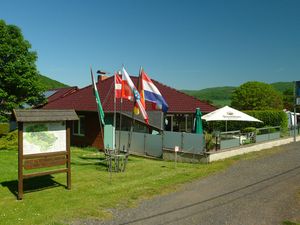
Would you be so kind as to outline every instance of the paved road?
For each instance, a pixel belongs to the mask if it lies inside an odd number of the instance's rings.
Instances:
[[[118,211],[113,211],[114,215],[114,220],[101,222],[97,221],[84,221],[88,224],[141,224],[145,225],[149,224],[153,225],[162,224],[186,224],[190,225],[195,224],[203,224],[258,225],[282,224],[285,219],[300,221],[300,197],[298,194],[300,191],[300,143],[296,143],[283,146],[283,151],[279,151],[275,154],[269,155],[256,159],[241,161],[236,164],[225,171],[201,180],[192,183],[185,186],[179,192],[156,198],[142,202],[137,208]]]

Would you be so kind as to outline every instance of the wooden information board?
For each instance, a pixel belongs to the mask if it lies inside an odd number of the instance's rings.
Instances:
[[[58,173],[66,173],[67,181],[67,188],[71,190],[71,165],[70,142],[70,134],[71,120],[79,120],[74,110],[14,110],[14,114],[18,124],[18,198],[19,200],[23,199],[23,183],[24,179]],[[24,174],[24,170],[29,170],[44,168],[56,167],[59,166],[59,169],[45,170],[38,172],[28,173]]]

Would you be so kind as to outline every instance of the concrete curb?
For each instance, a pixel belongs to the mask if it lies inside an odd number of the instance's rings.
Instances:
[[[282,145],[288,144],[294,142],[293,137],[288,137],[290,138],[287,138],[271,141],[250,145],[252,146],[245,146],[217,152],[210,153],[208,152],[207,158],[207,162],[211,162],[225,159],[231,157],[248,153],[253,152],[259,151]],[[297,137],[296,142],[300,141],[300,137]]]

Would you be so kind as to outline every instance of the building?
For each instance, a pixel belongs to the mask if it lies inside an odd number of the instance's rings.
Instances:
[[[161,111],[152,109],[151,103],[146,102],[146,108],[149,118],[149,126],[146,125],[140,115],[134,117],[134,131],[152,133],[154,130],[159,132],[163,130],[171,131],[186,132],[191,132],[193,125],[195,111],[198,106],[204,114],[215,110],[216,108],[207,102],[199,100],[175,89],[167,86],[157,81],[153,80],[153,82],[157,87],[165,99],[169,106],[168,112],[164,115]],[[79,146],[92,146],[103,149],[103,140],[100,129],[96,103],[93,93],[93,87],[90,85],[81,89],[77,89],[66,95],[48,102],[43,108],[46,109],[75,109],[79,117],[79,121],[73,123],[71,139],[71,144]],[[98,76],[97,86],[101,100],[102,106],[105,113],[105,120],[106,124],[114,124],[114,77]],[[117,98],[116,109],[116,130],[120,129],[120,120],[121,122],[121,130],[130,130],[132,122],[132,118],[133,102],[124,99],[122,106]],[[130,77],[136,85],[138,81],[138,77]],[[54,99],[50,96],[48,97]]]

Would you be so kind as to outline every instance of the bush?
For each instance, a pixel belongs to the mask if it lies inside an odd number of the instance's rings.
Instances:
[[[278,129],[275,128],[270,126],[263,126],[265,127],[262,127],[266,129],[262,129],[258,131],[258,134],[265,134],[278,132]]]
[[[254,132],[257,133],[257,131],[255,127],[247,127],[242,129],[242,133],[250,133]]]
[[[287,133],[288,131],[288,117],[286,113],[280,110],[266,110],[264,111],[246,111],[245,113],[249,114],[249,115],[254,117],[264,122],[260,124],[259,128],[264,127],[271,127],[280,126],[281,132],[283,133]]]
[[[7,123],[0,123],[0,136],[4,135],[2,134],[7,134],[9,131],[9,124]]]
[[[18,147],[18,130],[11,132],[2,136],[0,139],[0,150],[16,150]]]
[[[213,135],[207,132],[204,132],[205,139],[205,143],[206,151],[209,151],[215,148],[215,145]]]

